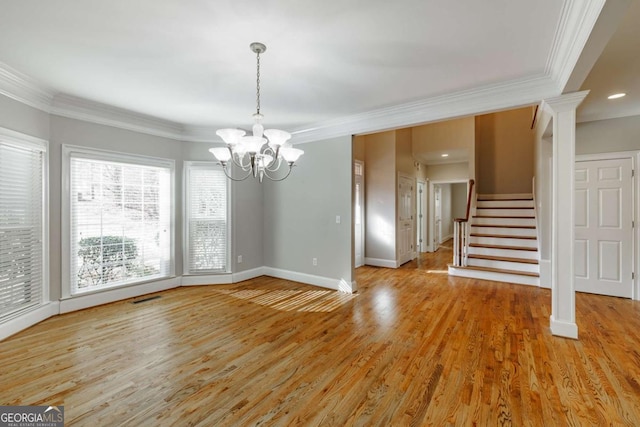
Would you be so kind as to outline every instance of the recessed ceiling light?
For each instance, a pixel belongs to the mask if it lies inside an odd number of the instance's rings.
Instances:
[[[446,153],[443,154],[441,154],[441,157],[447,157],[450,155]]]
[[[615,94],[608,96],[608,99],[616,99],[624,97],[627,94],[625,93],[619,93]]]

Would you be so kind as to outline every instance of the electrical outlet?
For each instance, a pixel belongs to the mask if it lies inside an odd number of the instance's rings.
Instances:
[[[336,224],[340,224],[341,222],[341,218],[338,214],[336,217]]]
[[[237,260],[238,263],[242,263],[243,262],[243,258],[242,255],[238,255]]]
[[[317,266],[317,258],[313,258],[312,261],[313,266]]]

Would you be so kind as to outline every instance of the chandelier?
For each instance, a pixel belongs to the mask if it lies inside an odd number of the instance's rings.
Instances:
[[[304,151],[293,147],[287,141],[292,137],[288,132],[276,129],[270,129],[264,130],[262,123],[263,116],[260,111],[260,55],[266,51],[266,45],[254,41],[249,47],[256,55],[257,67],[256,90],[256,112],[253,116],[254,122],[252,129],[252,135],[246,135],[246,131],[239,129],[219,129],[216,133],[226,143],[226,147],[216,147],[209,150],[218,161],[227,177],[234,181],[242,181],[252,175],[262,182],[264,176],[273,181],[281,181],[288,177],[295,163]],[[232,168],[240,169],[242,175],[238,178],[233,177]]]

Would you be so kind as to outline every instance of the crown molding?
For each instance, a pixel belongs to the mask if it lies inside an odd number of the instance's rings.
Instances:
[[[545,69],[545,74],[551,77],[557,86],[559,93],[564,90],[603,8],[606,0],[565,0]]]
[[[166,138],[180,141],[184,140],[184,126],[178,123],[135,112],[69,95],[59,94],[54,97],[51,107],[51,113],[60,116],[94,123]]]
[[[45,112],[50,112],[51,103],[54,96],[54,92],[44,87],[39,82],[1,62],[0,63],[0,94]]]
[[[531,78],[515,80],[506,83],[496,84],[390,107],[375,110],[357,115],[353,115],[315,124],[311,126],[294,130],[292,140],[294,144],[314,141],[347,135],[360,134],[381,131],[476,114],[513,108],[537,103],[543,98],[556,96],[560,93],[552,79],[546,75]]]

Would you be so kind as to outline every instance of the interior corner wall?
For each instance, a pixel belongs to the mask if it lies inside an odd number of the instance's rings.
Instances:
[[[452,214],[452,218],[461,218],[465,217],[466,213],[467,195],[467,183],[455,183],[451,185]]]
[[[352,136],[346,136],[326,140],[307,143],[297,146],[305,151],[288,179],[280,182],[263,182],[264,198],[264,266],[276,269],[338,281],[343,280],[350,284],[354,280],[352,262]],[[313,266],[313,258],[317,258],[317,265]]]
[[[61,271],[61,226],[62,222],[61,209],[62,190],[61,186],[62,176],[62,145],[65,144],[129,154],[149,156],[175,160],[175,200],[182,201],[182,160],[181,143],[177,141],[121,129],[53,115],[50,120],[49,170],[50,212],[50,279],[51,287],[50,296],[51,300],[58,300],[62,294]],[[182,208],[176,204],[175,209],[175,273],[180,276],[182,272]]]
[[[591,154],[609,152],[614,152],[633,151],[640,150],[640,115],[634,116],[580,123],[576,124],[576,154]]]
[[[365,213],[366,217],[365,258],[379,260],[385,263],[395,263],[396,259],[396,159],[395,131],[389,131],[366,136],[365,169]]]
[[[365,136],[361,135],[353,136],[352,145],[353,143],[353,159],[356,160],[365,161]]]
[[[448,239],[453,237],[453,227],[452,204],[452,188],[451,184],[440,184],[441,192],[441,242],[437,243],[442,243]]]
[[[1,127],[49,141],[50,125],[50,117],[48,113],[29,106],[0,94],[0,127]]]
[[[531,107],[477,116],[475,120],[477,193],[484,194],[498,194],[531,193],[534,163],[534,133],[531,129],[532,115]]]
[[[259,268],[264,265],[263,252],[263,228],[264,224],[263,197],[262,184],[257,180],[251,178],[241,182],[231,181],[231,234],[232,238],[231,247],[231,272],[236,273]],[[217,144],[201,142],[182,142],[182,156],[184,161],[205,161],[215,163],[216,161],[208,150]],[[242,262],[238,263],[238,256],[242,256]]]

